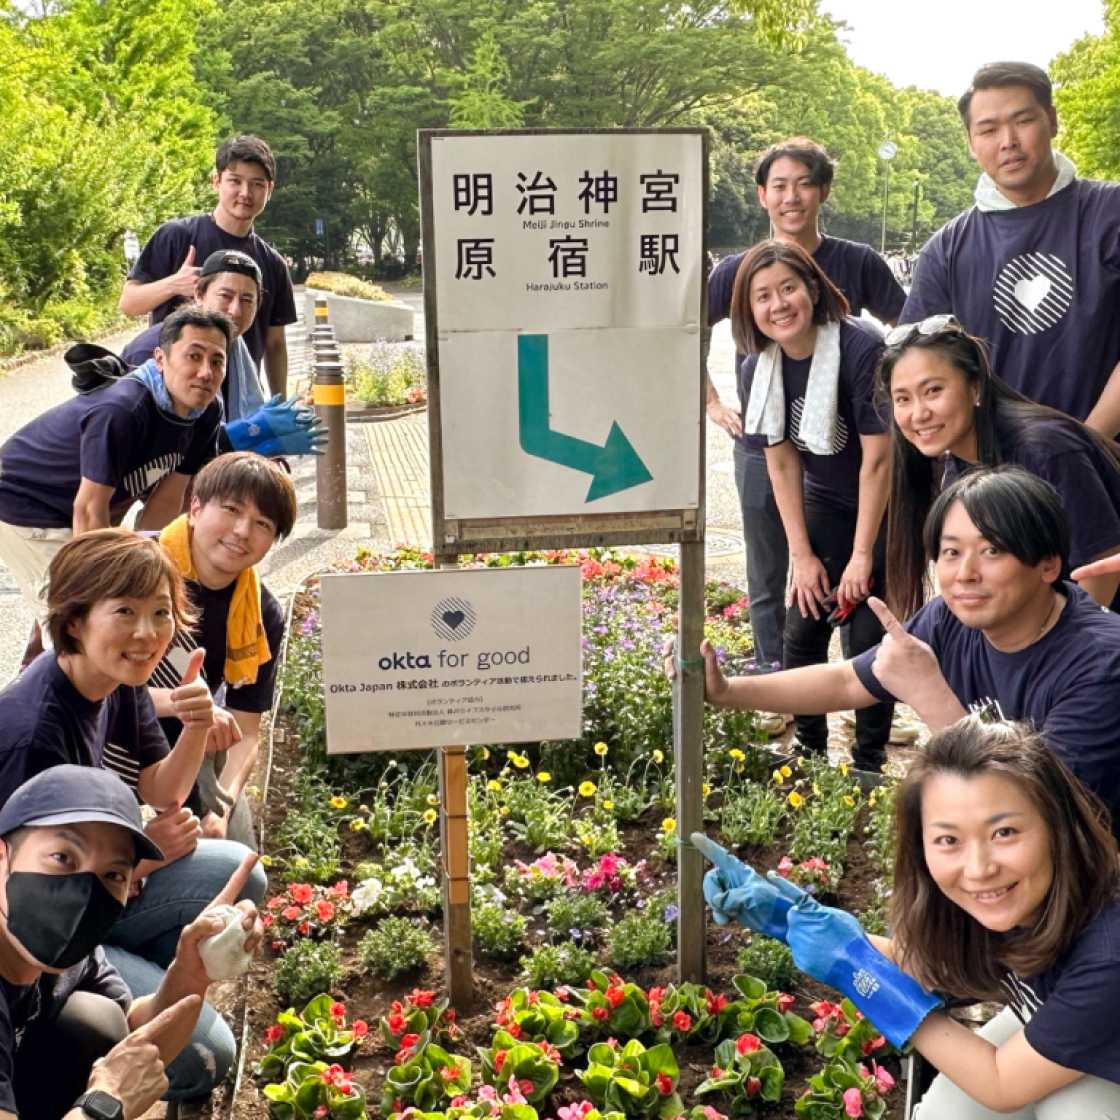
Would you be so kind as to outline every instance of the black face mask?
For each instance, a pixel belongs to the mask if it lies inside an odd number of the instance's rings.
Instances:
[[[90,872],[62,875],[33,872],[10,872],[7,881],[7,926],[9,934],[21,944],[28,953],[43,965],[53,968],[68,968],[86,957],[99,945],[122,914],[124,907],[105,887],[98,876]]]

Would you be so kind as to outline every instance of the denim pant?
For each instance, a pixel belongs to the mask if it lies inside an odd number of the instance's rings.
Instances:
[[[741,507],[746,555],[746,570],[751,622],[756,658],[760,666],[783,663],[783,632],[786,616],[785,597],[789,557],[787,541],[774,498],[763,450],[745,447],[736,441],[733,452],[736,484]]]
[[[226,840],[201,839],[193,852],[149,876],[139,897],[130,902],[122,918],[114,927],[104,948],[107,958],[118,969],[134,998],[155,992],[175,954],[181,930],[198,916],[222,889],[248,850],[242,845]],[[228,1025],[209,1004],[204,1002],[200,1018],[190,1042],[166,1070],[171,1085],[164,1099],[175,1100],[204,1096],[225,1078],[235,1059],[236,1043]],[[267,886],[264,870],[257,865],[240,897],[261,904]]]
[[[818,501],[806,494],[804,501],[804,515],[812,550],[826,569],[830,587],[835,589],[850,558],[858,513]],[[831,630],[822,613],[821,619],[806,616],[794,605],[788,610],[785,624],[783,669],[827,662]],[[890,736],[893,703],[881,703],[856,712],[856,743],[853,753],[855,765],[862,769],[877,770],[885,760],[885,748]],[[883,637],[882,626],[865,602],[854,610],[845,626],[849,633],[850,656],[855,656],[875,646]],[[824,753],[827,746],[827,718],[822,715],[796,717],[797,739],[811,752]],[[875,595],[884,595],[884,532],[880,532],[875,546],[872,577]]]
[[[1086,1075],[1036,1102],[1012,1113],[997,1113],[984,1107],[968,1096],[944,1075],[940,1074],[934,1080],[914,1112],[914,1120],[1009,1120],[1096,1120],[1109,1117],[1120,1117],[1120,1085],[1091,1075]],[[997,1048],[1018,1033],[1023,1027],[1011,1008],[1005,1008],[977,1033]]]

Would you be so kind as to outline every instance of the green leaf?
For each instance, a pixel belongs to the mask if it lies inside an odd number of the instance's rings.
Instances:
[[[789,1037],[789,1027],[783,1015],[771,1007],[761,1007],[756,1011],[754,1027],[757,1034],[767,1043],[778,1043],[786,1041]]]
[[[766,995],[767,985],[761,980],[745,974],[739,974],[734,977],[732,982],[735,988],[747,999],[756,1000]]]

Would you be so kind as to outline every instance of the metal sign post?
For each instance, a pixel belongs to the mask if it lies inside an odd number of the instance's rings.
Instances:
[[[433,541],[436,554],[661,543],[681,544],[681,648],[697,652],[703,624],[704,456],[704,371],[699,337],[704,320],[707,133],[702,129],[550,131],[421,131],[418,137],[427,347]],[[677,688],[675,727],[679,832],[701,827],[702,815],[702,679],[686,669]],[[700,853],[680,851],[678,940],[681,977],[699,980],[705,967]]]

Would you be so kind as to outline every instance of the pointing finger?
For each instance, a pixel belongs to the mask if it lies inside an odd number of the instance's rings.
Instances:
[[[233,873],[227,883],[214,899],[210,906],[231,905],[235,903],[241,894],[247,882],[254,867],[260,859],[256,852],[247,852],[237,869]]]
[[[131,1033],[130,1037],[141,1041],[155,1044],[159,1050],[161,1059],[165,1066],[177,1056],[183,1039],[187,1037],[198,1017],[202,1003],[202,997],[196,994],[183,998]]]
[[[904,627],[883,601],[875,596],[867,598],[867,604],[876,616],[886,633],[900,638],[909,636]]]

